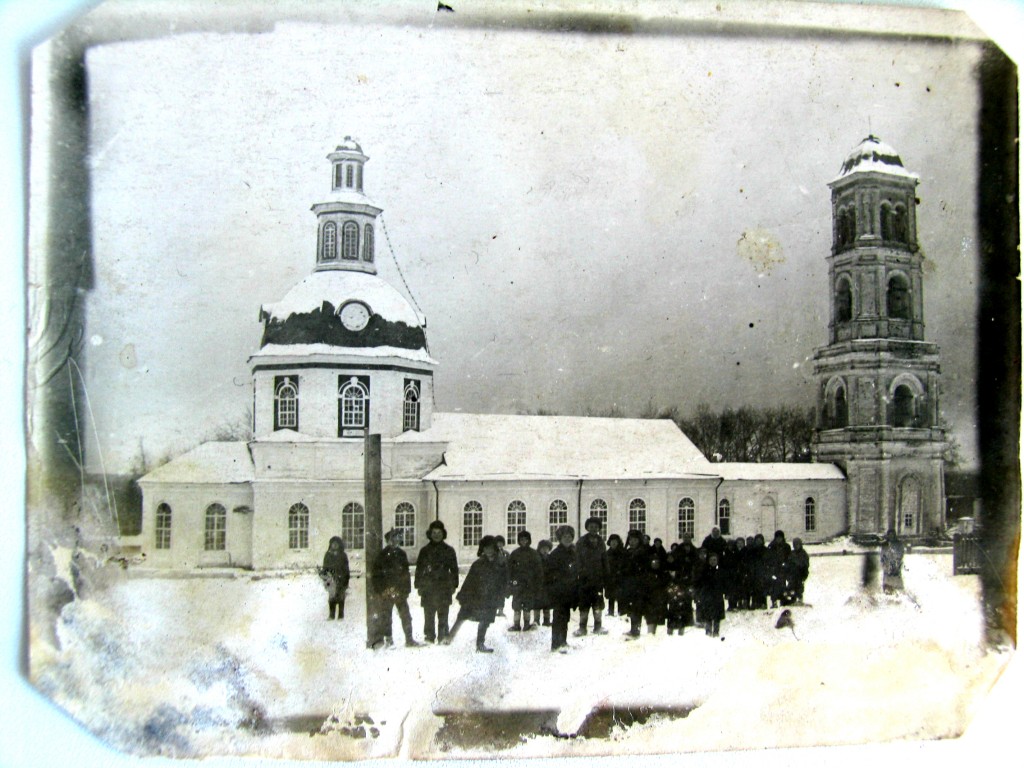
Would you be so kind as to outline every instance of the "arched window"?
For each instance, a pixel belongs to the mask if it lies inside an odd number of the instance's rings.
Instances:
[[[646,503],[643,499],[635,498],[629,502],[628,513],[629,528],[637,530],[642,533],[646,533],[647,511]]]
[[[729,500],[722,498],[718,504],[717,525],[722,535],[729,535],[730,531],[730,520],[731,506]]]
[[[346,166],[346,187],[352,188],[354,183],[354,171],[353,166],[350,164]]]
[[[364,228],[363,251],[363,260],[370,263],[374,262],[374,231],[372,225],[366,224]]]
[[[567,503],[560,499],[556,499],[549,504],[549,516],[550,538],[552,542],[558,544],[555,540],[555,532],[557,528],[568,523],[568,508]]]
[[[171,549],[171,533],[172,511],[169,505],[165,503],[160,503],[156,509],[155,530],[155,549]]]
[[[520,500],[514,500],[508,504],[507,513],[507,533],[506,540],[510,546],[516,542],[519,532],[526,530],[526,519],[527,509],[525,503]]]
[[[906,278],[901,275],[894,275],[888,280],[887,295],[887,314],[890,319],[911,320],[911,310],[910,293]]]
[[[332,222],[328,222],[324,226],[323,232],[322,261],[334,261],[337,257],[337,244],[336,240],[337,230],[336,224]]]
[[[841,277],[837,283],[835,298],[835,312],[836,322],[849,322],[852,318],[852,293],[849,280],[845,277]]]
[[[342,258],[348,260],[356,260],[358,257],[358,246],[359,232],[358,225],[353,221],[348,221],[344,223],[342,230]]]
[[[836,390],[835,395],[833,415],[833,428],[842,428],[848,426],[848,406],[846,393],[844,388],[841,384]]]
[[[838,245],[843,246],[850,245],[855,241],[856,235],[856,216],[853,208],[843,208],[839,210],[837,226]]]
[[[309,509],[302,502],[291,505],[288,514],[289,549],[307,549],[309,546]]]
[[[341,524],[342,530],[342,538],[348,548],[355,550],[361,550],[365,548],[365,512],[363,506],[357,502],[349,502],[343,507]]]
[[[399,546],[408,547],[415,545],[415,508],[410,502],[400,502],[395,509],[395,514],[394,527],[400,531],[399,540]]]
[[[343,165],[340,163],[336,163],[334,166],[334,183],[333,185],[335,189],[341,188],[343,184]]]
[[[284,376],[275,378],[275,399],[274,430],[287,429],[298,430],[298,381],[296,377]]]
[[[483,523],[483,509],[481,504],[474,500],[466,503],[464,507],[463,516],[463,535],[462,540],[463,546],[470,547],[478,545],[482,537]]]
[[[601,529],[600,534],[603,539],[607,536],[608,514],[608,503],[604,500],[600,498],[592,500],[590,507],[590,516],[595,517],[601,520]]]
[[[775,499],[771,496],[763,496],[761,503],[761,529],[765,531],[773,531],[778,528],[777,511],[777,505]]]
[[[418,431],[420,428],[420,402],[419,383],[414,380],[406,380],[405,384],[403,408],[403,431]]]
[[[678,525],[678,537],[680,540],[687,536],[691,537],[694,535],[695,523],[695,505],[692,498],[686,497],[679,501],[678,506],[678,515],[677,519]]]
[[[909,386],[902,384],[895,388],[893,396],[893,426],[898,427],[910,427],[914,426],[915,418],[914,395]]]
[[[361,164],[356,166],[356,185],[358,190],[362,192],[363,186],[363,167]]]
[[[891,241],[895,239],[895,224],[893,211],[889,204],[883,203],[880,208],[880,220],[881,236],[883,241]]]
[[[816,504],[813,497],[807,497],[805,500],[804,510],[805,514],[805,531],[812,532],[816,530]]]
[[[368,407],[369,393],[365,385],[357,377],[351,377],[348,381],[343,383],[339,391],[339,397],[341,416],[341,427],[342,431],[350,429],[366,429],[368,425]]]
[[[226,508],[217,502],[207,507],[205,515],[204,547],[205,551],[221,551],[226,549]]]
[[[893,224],[894,230],[893,235],[893,239],[899,242],[909,244],[909,225],[907,209],[900,205],[897,205],[894,210],[893,219]]]

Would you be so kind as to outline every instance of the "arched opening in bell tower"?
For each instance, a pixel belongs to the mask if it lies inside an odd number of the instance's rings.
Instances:
[[[835,316],[836,322],[849,322],[852,318],[852,312],[853,302],[851,286],[848,278],[844,276],[838,279],[835,294]]]
[[[911,320],[911,310],[910,291],[907,279],[901,275],[894,275],[888,280],[886,298],[887,314],[890,319]]]

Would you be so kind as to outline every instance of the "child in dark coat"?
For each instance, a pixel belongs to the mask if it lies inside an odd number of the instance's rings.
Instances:
[[[586,534],[582,536],[576,544],[578,604],[580,615],[580,625],[574,636],[583,636],[587,634],[588,612],[593,612],[595,634],[608,634],[602,626],[602,614],[604,607],[604,592],[609,568],[605,544],[600,535],[602,521],[596,517],[591,517],[585,521]]]
[[[520,531],[517,536],[518,548],[510,554],[507,561],[509,576],[509,582],[512,594],[513,624],[509,627],[509,631],[532,630],[537,624],[530,621],[531,610],[536,612],[540,607],[538,599],[542,587],[543,577],[543,565],[540,554],[531,547],[532,537],[528,531]]]
[[[803,604],[804,585],[809,573],[809,556],[802,543],[801,538],[795,538],[789,560],[791,567],[792,580],[789,588],[795,602],[799,604]]]
[[[547,590],[543,578],[542,578],[537,597],[537,607],[534,611],[534,623],[544,626],[551,626],[551,605],[547,595]],[[551,542],[547,540],[541,540],[538,544],[537,550],[542,562],[542,568],[546,568],[546,562],[552,551],[553,547]]]
[[[670,574],[664,564],[664,560],[653,546],[649,551],[649,557],[648,570],[646,576],[645,603],[643,615],[649,634],[655,634],[658,626],[665,622],[667,603],[667,589],[671,580]]]
[[[388,645],[393,645],[392,624],[392,607],[398,612],[408,648],[421,645],[413,637],[411,613],[408,604],[408,597],[411,591],[410,566],[406,555],[399,545],[403,531],[398,529],[392,529],[385,534],[385,547],[376,560],[369,584],[377,601],[384,643]]]
[[[457,596],[460,606],[459,614],[444,644],[450,644],[465,621],[470,620],[478,622],[476,645],[477,652],[493,654],[493,650],[485,645],[486,633],[496,614],[503,606],[507,588],[507,571],[504,563],[500,561],[497,545],[494,536],[483,536],[478,544],[478,558],[471,567]]]
[[[344,619],[345,596],[350,578],[349,562],[344,549],[344,542],[339,536],[333,536],[329,541],[329,548],[325,554],[320,574],[325,581],[325,586],[328,591],[328,620]]]
[[[608,537],[607,544],[608,575],[605,587],[605,596],[607,604],[607,612],[609,616],[615,616],[617,607],[621,612],[620,596],[619,598],[623,566],[624,566],[625,550],[621,537],[617,534],[612,534]]]
[[[671,636],[675,630],[681,636],[686,625],[693,623],[693,617],[692,604],[689,589],[675,580],[666,587],[666,607],[667,633]]]
[[[646,603],[650,557],[650,548],[643,543],[643,534],[637,530],[630,530],[627,534],[624,565],[620,587],[620,595],[622,604],[621,611],[628,613],[630,620],[629,636],[634,638],[640,636],[640,623]]]
[[[578,600],[578,562],[574,545],[575,531],[571,526],[564,525],[557,527],[556,536],[559,543],[545,562],[545,583],[548,599],[552,608],[552,633],[551,650],[563,652],[568,648],[567,637],[570,614]]]
[[[416,563],[414,585],[419,594],[424,613],[424,637],[429,642],[443,640],[449,634],[449,610],[459,579],[456,551],[445,541],[447,534],[444,524],[437,519],[430,523],[427,532],[428,542],[419,552]]]

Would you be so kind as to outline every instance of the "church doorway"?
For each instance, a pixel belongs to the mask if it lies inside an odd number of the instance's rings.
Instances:
[[[901,535],[918,535],[921,531],[921,488],[916,476],[907,476],[900,482],[899,491],[897,529]]]
[[[252,538],[253,516],[251,507],[245,506],[236,506],[232,511],[231,565],[247,569],[252,567]]]

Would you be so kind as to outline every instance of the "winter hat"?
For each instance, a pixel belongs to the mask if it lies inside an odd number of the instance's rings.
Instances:
[[[571,526],[565,525],[561,525],[556,529],[555,534],[555,538],[560,541],[563,536],[567,535],[571,536],[575,539],[575,530]]]
[[[619,546],[624,546],[623,542],[621,538],[618,534],[613,533],[608,537],[607,541],[607,545],[610,546],[613,540],[618,542]]]
[[[333,545],[336,541],[343,549],[344,547],[344,543],[342,538],[338,536],[332,536],[329,541],[329,545]]]
[[[596,524],[599,528],[603,525],[603,521],[599,518],[595,516],[590,516],[586,521],[584,525],[584,530],[589,530],[591,524]]]
[[[538,542],[537,549],[539,550],[543,548],[552,549],[553,547],[552,542],[545,539]]]
[[[442,540],[447,539],[447,532],[443,522],[439,520],[434,520],[428,525],[427,532],[427,536],[429,540],[430,535],[433,530],[439,530],[443,533]]]
[[[392,528],[384,534],[384,539],[387,543],[389,541],[394,537],[399,537],[402,533],[402,529],[396,528]]]
[[[532,543],[532,537],[529,531],[523,530],[517,534],[517,543],[521,543],[525,539],[528,544]]]
[[[490,548],[494,548],[496,552],[498,549],[495,537],[491,535],[485,535],[480,540],[478,546],[477,556],[482,556],[485,549]]]
[[[630,538],[634,538],[638,539],[643,544],[643,533],[636,529],[630,529],[627,534],[627,545]]]

